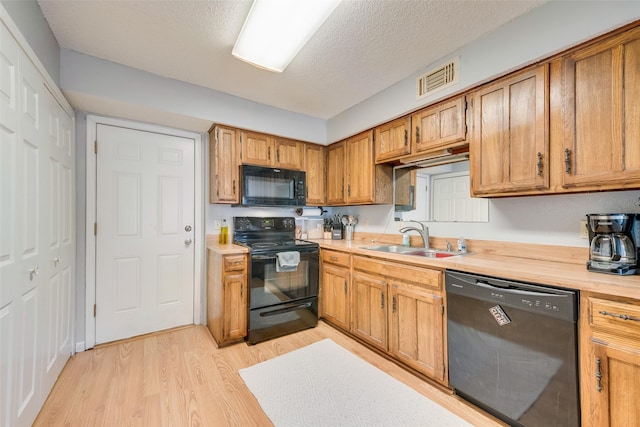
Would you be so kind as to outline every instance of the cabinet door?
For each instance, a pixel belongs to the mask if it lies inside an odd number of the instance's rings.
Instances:
[[[321,293],[323,317],[335,325],[349,331],[350,313],[349,297],[350,279],[350,274],[349,270],[327,266],[324,266],[322,276],[322,289]]]
[[[424,152],[452,145],[452,144],[466,140],[466,116],[465,112],[466,106],[465,97],[464,96],[424,109],[413,114],[411,120],[414,129],[412,146],[413,154]]]
[[[640,373],[640,349],[625,349],[598,343],[592,342],[592,353],[587,363],[588,369],[583,372],[583,399],[586,398],[582,418],[584,426],[605,427],[613,426],[640,427]]]
[[[473,136],[470,144],[472,189],[473,195],[489,195],[509,192],[549,188],[549,136],[548,65],[544,64],[486,86],[475,93],[473,99]]]
[[[210,178],[210,203],[239,203],[239,154],[237,149],[238,145],[238,132],[234,129],[227,128],[216,126],[210,134],[210,163],[211,167]]]
[[[416,286],[395,281],[389,283],[391,296],[390,331],[390,352],[399,360],[420,372],[444,384],[446,383],[445,376],[443,313],[443,302],[441,296]]]
[[[307,184],[307,192],[306,197],[307,205],[325,205],[325,184],[326,180],[325,159],[325,147],[320,145],[312,144],[306,144],[305,165]]]
[[[373,155],[373,131],[367,131],[346,140],[346,161],[347,179],[346,204],[362,204],[374,202],[375,178],[375,167]]]
[[[600,184],[620,183],[627,187],[640,187],[640,103],[640,27],[624,33],[581,50],[563,60],[563,84],[564,164],[563,183],[565,187],[578,186],[595,187]]]
[[[280,138],[275,140],[276,154],[275,165],[280,168],[298,170],[304,170],[304,164],[305,144],[301,142],[287,139]]]
[[[345,142],[339,142],[328,147],[327,156],[326,196],[328,205],[340,205],[345,203],[345,193],[344,189],[345,183]]]
[[[387,331],[387,285],[385,281],[378,278],[360,273],[354,273],[352,280],[353,293],[352,306],[352,333],[384,351],[388,350]]]
[[[275,145],[274,138],[267,135],[254,132],[241,132],[241,164],[250,164],[270,167],[275,165]]]
[[[223,282],[223,308],[224,312],[223,319],[222,332],[223,342],[225,342],[242,339],[247,335],[247,305],[246,284],[247,276],[243,273],[225,275]]]
[[[403,117],[375,128],[375,162],[378,163],[396,159],[405,155],[410,154],[411,148],[408,134],[410,126],[410,121],[409,117]]]

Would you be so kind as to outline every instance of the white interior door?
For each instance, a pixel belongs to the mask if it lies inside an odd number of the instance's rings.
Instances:
[[[98,150],[96,164],[97,173],[96,180],[96,343],[102,343],[187,324],[193,323],[194,315],[194,210],[194,140],[186,138],[102,124],[98,124],[96,132]]]

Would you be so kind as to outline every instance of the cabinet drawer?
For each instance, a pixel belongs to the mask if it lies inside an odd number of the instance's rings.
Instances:
[[[599,330],[609,332],[615,335],[640,336],[640,300],[636,304],[606,300],[595,298],[589,298],[589,306],[591,315],[589,320],[592,327]]]
[[[246,269],[245,255],[228,255],[223,258],[224,271],[226,272],[237,271],[241,271]]]
[[[384,261],[377,259],[365,258],[367,257],[353,256],[353,266],[354,270],[356,270],[371,274],[377,275],[384,275],[387,265]]]
[[[390,278],[396,279],[405,282],[415,284],[420,287],[441,290],[442,272],[438,270],[434,270],[424,267],[417,267],[400,264],[388,264],[385,268],[385,275]]]
[[[349,268],[350,266],[350,254],[348,253],[329,250],[322,250],[322,259],[323,263],[326,263],[343,266]]]

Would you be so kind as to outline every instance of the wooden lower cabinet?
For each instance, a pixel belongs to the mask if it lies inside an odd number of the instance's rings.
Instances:
[[[217,344],[221,346],[242,340],[247,336],[247,254],[222,255],[212,250],[208,250],[207,273],[207,313],[208,327]]]
[[[415,370],[443,384],[447,384],[445,357],[444,306],[442,291],[443,275],[441,271],[423,267],[360,256],[352,256],[352,270],[351,333],[355,336],[390,355]]]
[[[606,297],[595,294],[583,293],[581,297],[581,380],[582,406],[582,425],[597,427],[640,427],[640,300]]]
[[[350,270],[351,256],[347,253],[327,250],[323,250],[321,255],[322,263],[322,275],[320,297],[320,315],[332,324],[345,330],[349,330],[351,309],[350,305],[351,289],[351,274]]]
[[[352,325],[351,330],[353,334],[384,351],[388,351],[387,310],[387,298],[388,294],[386,281],[382,278],[360,273],[354,273],[352,277],[353,298],[352,305]]]
[[[390,341],[389,351],[394,357],[416,370],[444,384],[446,381],[444,351],[444,338],[443,300],[442,296],[426,290],[420,287],[399,281],[391,281],[390,286],[390,325],[389,329]]]

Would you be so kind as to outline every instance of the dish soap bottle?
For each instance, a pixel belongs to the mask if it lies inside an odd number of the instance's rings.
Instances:
[[[229,243],[228,236],[228,228],[227,224],[226,219],[223,219],[222,224],[220,229],[219,244],[227,244]]]
[[[408,233],[403,233],[402,236],[402,245],[407,247],[410,246],[410,235],[409,237]]]
[[[457,243],[457,247],[458,251],[462,253],[466,253],[467,249],[466,242],[464,238],[464,237],[461,236],[458,240]]]

